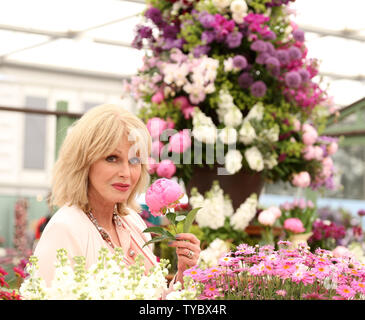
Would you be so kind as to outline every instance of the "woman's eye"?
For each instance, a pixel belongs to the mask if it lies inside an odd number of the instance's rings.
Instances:
[[[112,155],[110,157],[109,155],[106,159],[107,162],[115,162],[117,158],[116,156]]]
[[[132,164],[140,164],[141,162],[140,158],[136,157],[132,157],[134,158],[129,159],[129,162]]]

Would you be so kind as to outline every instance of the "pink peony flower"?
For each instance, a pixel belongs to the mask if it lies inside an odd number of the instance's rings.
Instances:
[[[352,255],[349,249],[343,246],[337,246],[332,252],[333,256],[337,258],[346,257],[348,257]]]
[[[159,177],[162,177],[170,179],[175,173],[176,171],[176,166],[171,160],[167,159],[165,159],[160,162],[157,167],[156,172]]]
[[[275,222],[277,218],[275,212],[272,211],[268,209],[261,212],[260,213],[258,217],[258,220],[260,224],[267,226],[272,226]]]
[[[158,104],[160,104],[164,99],[164,95],[162,91],[159,91],[153,95],[151,99],[152,102]]]
[[[292,181],[291,181],[294,186],[304,188],[308,187],[310,185],[311,179],[309,173],[305,171],[303,171],[299,173],[293,175]]]
[[[184,195],[183,191],[178,183],[172,180],[162,178],[155,181],[148,189],[146,193],[145,200],[148,207],[152,215],[159,216],[163,215],[165,210],[169,208],[173,208]]]
[[[188,98],[185,96],[178,96],[180,97],[176,97],[173,101],[175,105],[176,105],[182,110],[188,107],[190,107],[190,104]]]
[[[188,130],[183,130],[179,132],[170,137],[169,151],[171,151],[177,153],[182,153],[186,151],[191,145],[191,139]]]
[[[152,139],[158,139],[163,131],[167,129],[167,125],[168,125],[166,121],[160,118],[156,117],[149,119],[147,123],[147,128],[151,135]]]
[[[302,233],[306,230],[305,229],[302,222],[299,218],[289,218],[284,221],[284,229],[285,229],[294,233]]]
[[[327,151],[329,155],[332,155],[337,152],[338,148],[338,144],[336,142],[332,142],[331,144],[327,146]]]

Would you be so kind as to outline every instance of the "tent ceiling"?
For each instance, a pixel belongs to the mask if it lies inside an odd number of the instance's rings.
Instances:
[[[8,66],[30,68],[85,75],[89,75],[119,79],[133,75],[141,64],[143,52],[130,47],[134,34],[134,28],[140,20],[138,14],[146,7],[143,0],[2,0],[0,6],[0,77],[2,67]],[[365,64],[362,59],[365,55],[365,20],[363,16],[365,9],[365,1],[347,0],[345,6],[343,0],[297,0],[290,6],[296,13],[293,19],[306,33],[309,56],[320,59],[320,72],[329,86],[329,92],[334,98],[335,103],[342,106],[347,105],[364,97],[365,87]]]

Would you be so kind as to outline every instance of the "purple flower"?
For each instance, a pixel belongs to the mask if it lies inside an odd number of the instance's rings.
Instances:
[[[276,38],[276,34],[272,31],[270,30],[266,32],[263,36],[264,39],[267,40],[275,40]]]
[[[268,54],[271,54],[269,55],[273,56],[277,53],[276,52],[275,48],[271,42],[266,42],[267,50],[266,50]]]
[[[241,55],[238,55],[233,58],[233,66],[236,68],[241,70],[247,67],[247,61],[245,57]]]
[[[278,50],[277,49],[277,53],[276,55],[281,64],[281,65],[285,65],[289,63],[289,55],[287,51],[282,49]]]
[[[252,84],[254,80],[252,76],[247,72],[243,72],[238,78],[238,83],[241,88],[245,89],[249,88],[251,84]]]
[[[265,42],[261,40],[257,40],[253,42],[250,47],[251,49],[251,50],[259,52],[263,52],[267,50],[267,46],[266,42]]]
[[[266,59],[265,63],[269,71],[270,71],[272,75],[277,76],[279,75],[280,71],[280,63],[278,59],[274,57],[270,57]]]
[[[215,21],[215,17],[207,12],[201,12],[198,18],[203,27],[207,29],[208,28],[213,28]]]
[[[171,50],[173,48],[177,48],[182,49],[184,42],[184,40],[182,39],[178,39],[174,40],[174,39],[167,38],[165,41],[164,45],[162,47],[163,50]]]
[[[259,98],[264,96],[266,92],[267,88],[264,82],[262,81],[255,81],[250,87],[250,91],[252,95]]]
[[[287,86],[293,88],[297,88],[300,86],[301,82],[301,78],[299,73],[295,71],[289,71],[285,76],[285,82]]]
[[[255,60],[256,63],[261,64],[265,64],[266,60],[271,56],[266,52],[263,52],[258,54]]]
[[[302,53],[301,53],[300,49],[294,46],[288,49],[289,58],[292,60],[298,60],[302,57]]]
[[[305,40],[305,36],[304,31],[303,31],[299,29],[296,30],[292,32],[294,33],[292,33],[295,40],[299,42],[304,42]]]
[[[202,33],[201,40],[206,43],[204,44],[209,44],[215,40],[215,32],[213,31],[205,31]]]
[[[208,46],[204,46],[200,45],[196,47],[195,47],[193,52],[194,56],[195,57],[197,58],[208,53],[210,51],[210,47]]]
[[[310,76],[310,75],[307,69],[302,69],[298,70],[298,72],[301,78],[302,82],[307,82],[309,80]]]
[[[164,23],[161,12],[159,9],[152,7],[145,12],[145,16],[153,22],[156,26],[161,27],[162,27]]]
[[[236,48],[240,46],[242,39],[243,36],[242,35],[240,32],[232,32],[228,34],[226,38],[226,42],[229,48]]]
[[[150,27],[146,26],[139,25],[138,27],[137,25],[137,31],[140,37],[143,38],[149,39],[152,38],[152,29]]]
[[[172,25],[165,25],[163,28],[163,35],[165,38],[169,38],[174,39],[176,38],[178,32],[178,28],[176,26]]]

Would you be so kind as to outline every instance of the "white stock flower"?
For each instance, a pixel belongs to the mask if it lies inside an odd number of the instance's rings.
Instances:
[[[268,129],[263,130],[260,135],[261,136],[265,137],[267,139],[272,142],[275,142],[279,140],[279,132],[280,130],[278,125],[276,123],[274,126]]]
[[[235,174],[237,172],[242,168],[242,162],[243,158],[241,153],[237,150],[229,150],[225,156],[225,167],[227,171],[231,174]]]
[[[245,118],[245,120],[248,120],[255,119],[259,121],[261,121],[263,118],[264,111],[264,107],[262,103],[263,102],[259,102],[254,105]]]
[[[233,144],[237,142],[237,130],[231,127],[226,127],[224,128],[219,130],[218,138],[225,144],[230,145],[228,144]]]
[[[249,121],[245,119],[242,124],[242,126],[239,131],[239,141],[247,145],[251,144],[257,137],[255,130]]]
[[[217,136],[217,129],[214,124],[211,118],[206,116],[199,108],[194,108],[193,115],[193,127],[192,134],[196,140],[209,144],[213,144],[216,142]]]
[[[227,126],[232,127],[236,127],[240,125],[242,121],[242,116],[243,118],[241,111],[236,106],[230,107],[232,108],[227,109],[223,117],[223,123]]]
[[[226,253],[228,252],[230,248],[229,244],[221,239],[217,238],[213,240],[205,250],[201,251],[198,262],[197,264],[201,266],[202,267],[207,268],[212,267],[218,264],[219,259]]]
[[[243,23],[244,18],[247,14],[248,7],[247,6],[246,2],[243,0],[234,0],[231,2],[230,9],[232,13],[232,17],[235,22],[239,24]]]
[[[230,221],[231,226],[236,230],[241,231],[242,231],[247,227],[251,220],[255,217],[257,208],[258,201],[257,200],[257,196],[254,192],[250,197],[246,199],[244,203],[242,203],[231,218]]]
[[[231,57],[223,61],[224,66],[224,70],[225,72],[229,72],[233,70],[234,69],[233,66],[233,58]]]
[[[278,162],[275,156],[273,155],[271,155],[270,158],[266,159],[264,159],[264,164],[267,169],[271,169],[275,167],[278,163]]]
[[[251,169],[259,172],[263,170],[264,168],[264,161],[261,153],[257,147],[253,146],[245,151],[244,154],[249,166]]]

